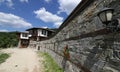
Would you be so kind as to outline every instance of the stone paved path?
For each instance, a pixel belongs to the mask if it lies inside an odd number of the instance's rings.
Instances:
[[[16,48],[14,49],[9,49],[3,50],[4,52],[11,53],[11,57],[6,60],[7,61],[1,64],[0,65],[0,72],[43,72],[43,68],[44,68],[41,62],[38,62],[43,58],[38,58],[37,54],[36,53],[33,49],[25,48],[27,49],[23,48],[25,49],[20,49]]]

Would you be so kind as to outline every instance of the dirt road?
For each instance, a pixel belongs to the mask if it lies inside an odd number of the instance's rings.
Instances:
[[[32,49],[26,48],[28,49],[20,49],[17,48],[13,49],[9,49],[3,50],[4,52],[11,53],[11,57],[6,60],[7,61],[1,64],[0,65],[0,72],[43,72],[43,68],[44,68],[41,62],[38,62],[43,58],[38,58],[38,57],[35,51]]]

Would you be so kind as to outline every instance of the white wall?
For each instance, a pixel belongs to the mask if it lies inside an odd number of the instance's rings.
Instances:
[[[42,30],[40,29],[38,29],[38,36],[48,37],[46,36],[48,36],[48,32],[47,30],[47,34],[45,35],[42,34]]]
[[[23,37],[23,34],[25,33],[21,33],[20,36],[21,39],[29,39],[28,34],[27,37]]]

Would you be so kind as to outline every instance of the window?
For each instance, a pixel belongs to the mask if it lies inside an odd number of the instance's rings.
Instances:
[[[31,30],[28,32],[31,34],[34,32]]]
[[[27,37],[27,35],[28,34],[24,33],[23,32],[22,37]]]
[[[47,35],[47,31],[46,30],[42,30],[42,33],[43,35]]]

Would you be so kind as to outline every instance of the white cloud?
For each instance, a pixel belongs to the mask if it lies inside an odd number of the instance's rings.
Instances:
[[[3,29],[5,30],[0,30],[0,32],[8,32],[8,30],[7,30]]]
[[[58,0],[59,6],[60,4],[58,14],[61,14],[59,13],[64,12],[68,15],[69,15],[74,8],[79,4],[81,0],[66,0],[68,1],[64,0]]]
[[[1,12],[0,13],[0,26],[7,27],[5,26],[9,27],[20,28],[25,28],[32,27],[32,25],[24,20],[24,19],[20,17],[13,14],[9,14]]]
[[[0,4],[3,3],[5,3],[8,7],[12,7],[14,5],[12,1],[13,0],[0,0]]]
[[[14,5],[13,0],[0,0],[0,4],[4,4],[8,6],[9,7],[14,9],[13,6]],[[28,3],[28,0],[19,0],[20,2],[24,2]]]
[[[37,18],[47,23],[53,23],[55,27],[56,26],[57,27],[61,25],[63,21],[63,17],[61,17],[55,14],[50,13],[52,12],[45,11],[47,10],[43,7],[44,8],[40,8],[40,9],[33,12],[36,14],[36,18]]]
[[[20,0],[20,2],[24,2],[28,3],[28,0]]]
[[[49,3],[51,0],[45,0],[45,2]]]
[[[63,23],[61,22],[57,22],[53,25],[56,27],[58,27]]]

